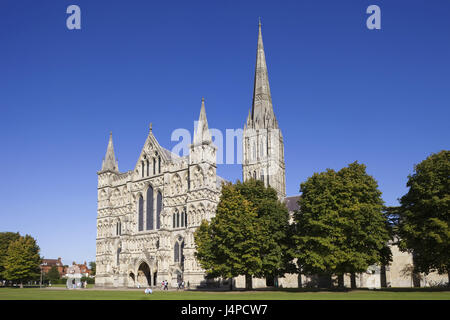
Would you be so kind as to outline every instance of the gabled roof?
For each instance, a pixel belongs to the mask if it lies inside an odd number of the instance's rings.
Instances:
[[[298,200],[300,199],[300,195],[296,195],[298,196],[293,196],[287,197],[284,199],[284,203],[285,203],[287,207],[289,212],[292,212],[297,210],[300,208],[298,204]]]
[[[137,161],[137,162],[135,166],[135,170],[140,164],[139,160],[140,161],[145,153],[146,153],[146,146],[150,144],[154,146],[155,150],[161,158],[163,162],[170,161],[174,161],[182,159],[180,156],[161,146],[154,135],[152,129],[151,124],[150,126],[150,130],[146,140]]]

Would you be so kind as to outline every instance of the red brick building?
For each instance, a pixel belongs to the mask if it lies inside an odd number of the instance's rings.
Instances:
[[[43,259],[40,267],[43,272],[44,273],[48,273],[50,269],[55,265],[60,275],[60,277],[64,277],[67,274],[68,266],[64,266],[62,262],[60,257],[57,259]],[[86,261],[82,264],[76,264],[76,261],[71,264],[76,265],[80,268],[80,273],[84,276],[89,276],[91,275],[91,271],[87,265]]]
[[[43,273],[48,273],[53,266],[56,266],[58,271],[61,277],[64,273],[64,267],[60,257],[57,259],[43,259],[41,264],[40,266]]]

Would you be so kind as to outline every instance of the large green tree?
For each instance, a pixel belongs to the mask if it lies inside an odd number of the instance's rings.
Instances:
[[[209,277],[213,277],[232,278],[240,275],[244,275],[246,279],[246,289],[252,289],[251,277],[263,273],[263,261],[262,257],[265,234],[264,225],[259,223],[257,211],[253,204],[249,201],[237,190],[236,186],[229,184],[222,185],[222,193],[217,208],[215,217],[213,217],[209,223],[205,219],[194,234],[196,246],[196,258]]]
[[[387,245],[390,238],[386,216],[383,213],[383,202],[376,180],[366,173],[366,167],[362,164],[355,162],[337,172],[330,169],[321,173],[316,173],[305,182],[301,184],[300,190],[302,194],[299,201],[300,209],[294,214],[295,224],[295,230],[294,237],[297,263],[304,273],[309,274],[338,275],[339,286],[343,286],[343,274],[348,273],[356,273],[366,271],[368,266],[376,263],[385,264],[390,260],[390,251]]]
[[[3,273],[5,269],[4,267],[5,261],[6,256],[9,245],[20,238],[20,234],[19,233],[9,232],[0,232],[0,279],[4,279],[4,275]]]
[[[261,180],[251,179],[242,183],[238,181],[235,186],[239,193],[247,200],[251,202],[256,209],[258,221],[263,227],[264,233],[264,242],[260,244],[261,248],[262,272],[256,275],[259,277],[273,278],[283,275],[288,272],[295,272],[295,267],[293,263],[292,240],[289,223],[289,212],[285,205],[279,201],[276,191],[271,187],[265,187]]]
[[[400,200],[398,233],[400,238],[399,242],[400,250],[412,252],[416,271],[427,273],[434,271],[448,274],[450,287],[450,151],[444,150],[438,153],[431,155],[416,166],[413,174],[408,176],[407,186],[409,190]]]
[[[5,265],[4,275],[7,280],[16,281],[22,283],[29,280],[37,279],[40,274],[40,268],[41,258],[39,254],[39,248],[34,238],[29,235],[23,236],[10,244],[8,248],[5,260]]]

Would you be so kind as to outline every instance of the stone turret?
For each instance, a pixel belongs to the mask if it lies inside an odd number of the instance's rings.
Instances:
[[[190,146],[190,150],[189,161],[190,164],[197,164],[206,163],[210,165],[216,166],[216,153],[217,147],[213,143],[211,134],[208,125],[207,116],[206,118],[205,101],[203,97],[200,112],[199,119],[196,123],[195,131],[194,133],[193,142]]]
[[[117,162],[115,157],[113,143],[112,136],[112,132],[110,132],[110,135],[107,149],[105,157],[103,160],[102,165],[101,172],[106,171],[110,171],[117,172],[119,171],[118,166],[118,162]]]

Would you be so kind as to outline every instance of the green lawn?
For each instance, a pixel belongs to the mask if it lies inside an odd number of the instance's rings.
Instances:
[[[326,291],[314,292],[290,290],[270,291],[213,292],[201,291],[171,291],[165,292],[158,289],[154,291],[152,295],[145,295],[143,291],[127,290],[98,290],[90,289],[68,290],[30,288],[0,288],[0,300],[109,300],[221,300],[250,300],[254,299],[269,300],[274,300],[278,299],[285,300],[382,300],[450,300],[450,291],[435,291],[427,289],[407,289],[365,290],[357,290],[345,292],[338,292]]]

